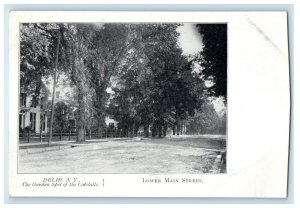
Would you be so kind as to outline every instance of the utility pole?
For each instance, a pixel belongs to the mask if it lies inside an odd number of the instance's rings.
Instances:
[[[50,121],[49,130],[49,134],[48,147],[49,145],[50,147],[53,134],[53,128],[54,110],[55,94],[56,88],[57,76],[58,62],[59,47],[60,43],[60,37],[61,39],[59,32],[58,35],[56,48],[56,52],[55,67],[53,76],[54,80],[53,85],[52,99],[51,106],[51,112]]]
[[[136,120],[135,116],[136,118],[136,109],[137,111],[136,107],[137,109],[136,102],[136,86],[135,87],[134,90],[133,104],[134,110],[133,125],[132,133],[132,137],[135,137]],[[135,80],[135,84],[135,85],[138,85],[137,84]],[[135,79],[136,79],[135,77],[134,81]]]

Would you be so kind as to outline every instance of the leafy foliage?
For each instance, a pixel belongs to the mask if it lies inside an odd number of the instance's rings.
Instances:
[[[214,84],[209,88],[210,96],[223,96],[226,102],[227,82],[227,30],[226,25],[210,24],[197,26],[202,38],[204,47],[202,52],[194,57],[186,57],[178,44],[179,33],[177,29],[180,24],[117,24],[39,23],[21,24],[21,65],[21,88],[34,96],[36,102],[47,93],[44,80],[53,75],[56,47],[59,39],[58,73],[66,75],[71,82],[76,92],[76,97],[78,141],[84,140],[84,133],[86,129],[90,131],[97,129],[99,134],[106,127],[105,118],[109,115],[118,122],[118,127],[123,136],[136,135],[140,127],[144,127],[147,136],[150,127],[154,136],[163,136],[168,128],[178,126],[181,121],[201,122],[207,130],[212,123],[217,120],[211,107],[204,104],[207,97],[205,81],[210,81]],[[64,103],[57,103],[55,107],[55,129],[62,131],[66,128],[64,115],[71,109]],[[202,69],[199,74],[195,73],[195,63],[199,63]],[[108,90],[112,90],[112,94],[108,94]],[[200,114],[206,110],[208,114]],[[195,112],[197,119],[193,121]]]
[[[226,103],[227,99],[227,24],[201,24],[197,25],[198,30],[202,37],[202,41],[204,46],[203,51],[194,59],[199,62],[203,70],[201,72],[204,76],[206,80],[210,80],[214,83],[209,89],[212,95],[218,97],[223,96]]]
[[[188,118],[187,121],[187,129],[189,134],[225,134],[226,132],[226,114],[218,115],[213,105],[214,104],[212,104],[208,102],[204,102],[201,107],[201,111],[197,111],[194,116]]]
[[[135,35],[136,39],[135,46],[128,55],[117,78],[118,83],[114,89],[115,94],[110,106],[111,113],[116,120],[120,122],[120,126],[125,129],[125,134],[130,127],[135,133],[140,125],[146,126],[152,126],[152,131],[154,136],[158,135],[162,136],[163,130],[179,121],[186,118],[194,113],[202,101],[202,97],[203,81],[192,73],[191,64],[186,57],[182,55],[182,51],[177,44],[178,33],[176,29],[178,25],[174,24],[140,25],[135,27]]]
[[[53,65],[52,64],[54,49],[53,44],[55,40],[53,36],[52,37],[45,25],[44,27],[38,24],[21,24],[20,27],[20,85],[22,90],[33,97],[32,101],[34,104],[38,104],[41,93],[45,98],[47,92],[43,79],[49,76],[52,72]]]
[[[69,121],[68,119],[72,112],[72,108],[65,103],[61,101],[55,104],[54,111],[54,130],[57,132],[64,132],[68,131],[69,127]]]

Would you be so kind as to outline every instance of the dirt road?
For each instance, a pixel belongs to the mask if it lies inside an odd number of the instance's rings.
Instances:
[[[136,138],[124,140],[113,140],[89,141],[83,144],[67,143],[61,146],[30,148],[20,149],[18,158],[19,160],[18,167],[19,173],[123,173],[159,174],[174,173],[181,174],[222,173],[226,171],[225,165],[226,157],[226,140],[224,136],[180,136],[178,137],[170,137],[162,139],[150,139]]]

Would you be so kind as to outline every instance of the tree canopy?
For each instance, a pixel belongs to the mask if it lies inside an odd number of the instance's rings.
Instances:
[[[162,136],[168,127],[172,127],[181,120],[186,119],[189,115],[193,115],[194,111],[200,106],[202,100],[203,80],[194,74],[188,58],[183,55],[182,51],[177,42],[178,33],[176,29],[178,25],[174,24],[160,24],[156,25],[148,25],[144,27],[141,25],[135,26],[136,39],[134,48],[132,48],[127,59],[123,64],[122,69],[116,78],[118,83],[114,88],[115,94],[110,106],[112,117],[121,123],[119,124],[125,128],[125,134],[129,129],[134,132],[138,129],[139,125],[143,125],[145,130],[151,125],[153,135]]]
[[[46,89],[44,79],[51,77],[55,80],[54,73],[56,66],[59,74],[63,73],[70,81],[76,93],[76,104],[78,141],[84,140],[86,130],[92,131],[96,130],[100,136],[106,128],[105,119],[108,115],[117,121],[119,130],[123,136],[135,136],[142,126],[146,137],[151,130],[153,136],[165,136],[168,129],[178,132],[183,121],[189,121],[197,118],[199,122],[205,122],[205,115],[193,117],[203,111],[213,112],[212,105],[206,105],[208,94],[206,93],[208,87],[209,96],[223,96],[226,102],[227,84],[227,26],[222,24],[206,24],[196,25],[203,42],[203,50],[191,58],[183,54],[182,49],[178,42],[180,24],[169,23],[143,24],[91,23],[32,23],[21,25],[20,79],[21,87],[30,94],[34,94],[37,101],[44,89]],[[64,120],[58,118],[69,107],[57,102],[55,109],[56,129],[64,129]],[[202,70],[198,73],[195,69],[195,63],[199,64]],[[209,87],[204,83],[210,81],[214,84]],[[208,113],[213,119],[217,120],[214,113]],[[57,58],[57,66],[54,65]]]
[[[213,82],[213,86],[209,87],[210,93],[214,96],[218,97],[222,95],[226,103],[227,99],[227,24],[198,24],[197,27],[199,33],[202,37],[203,46],[203,51],[199,53],[199,55],[194,59],[199,62],[202,68],[201,74],[205,75],[205,79]]]

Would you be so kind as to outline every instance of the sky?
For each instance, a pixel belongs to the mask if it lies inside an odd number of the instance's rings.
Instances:
[[[178,37],[178,42],[182,49],[184,54],[187,55],[192,55],[202,50],[203,46],[201,37],[197,30],[196,25],[194,24],[184,23],[183,26],[181,26],[177,29],[180,34],[179,39]]]

